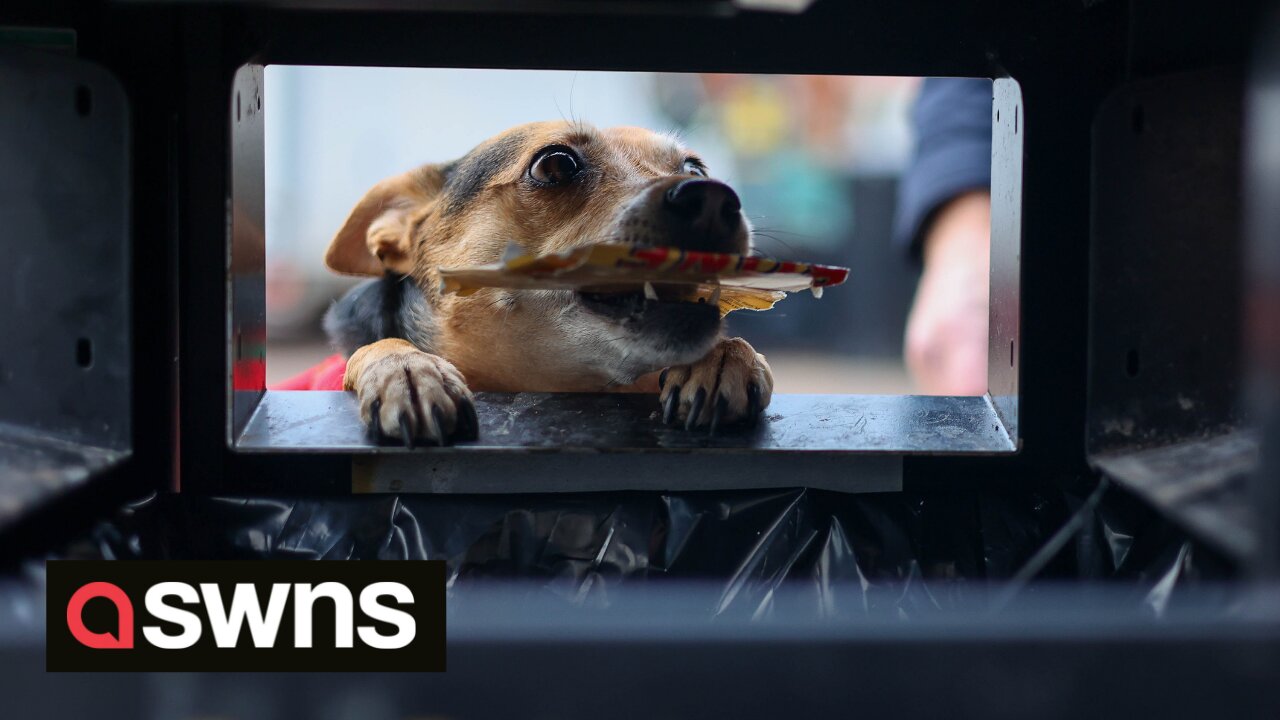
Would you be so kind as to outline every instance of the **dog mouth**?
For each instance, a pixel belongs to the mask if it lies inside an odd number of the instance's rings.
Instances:
[[[576,294],[582,305],[594,313],[615,319],[640,318],[650,311],[660,310],[668,312],[687,312],[700,314],[713,312],[719,316],[718,291],[709,297],[704,293],[699,293],[696,285],[680,284],[645,283],[641,285],[625,285],[602,288],[592,288],[579,291]]]
[[[723,328],[721,311],[712,294],[697,285],[663,285],[655,284],[587,288],[574,292],[583,314],[595,319],[596,335],[602,342],[601,360],[607,360],[618,384],[628,384],[643,374],[674,365],[689,363],[705,355]]]
[[[670,285],[646,283],[641,285],[588,288],[576,293],[580,304],[586,312],[606,323],[612,329],[606,333],[611,339],[611,343],[625,339],[630,342],[623,343],[635,355],[631,361],[644,367],[632,368],[640,374],[674,364],[689,362],[704,354],[723,326],[718,294],[690,284]]]

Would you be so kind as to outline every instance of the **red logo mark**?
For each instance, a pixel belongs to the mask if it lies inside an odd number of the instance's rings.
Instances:
[[[88,647],[96,649],[131,649],[134,645],[134,613],[131,601],[119,587],[111,583],[103,582],[92,582],[81,587],[72,596],[68,604],[66,616],[68,627],[77,641]],[[84,624],[82,616],[83,608],[89,600],[100,596],[110,601],[117,607],[118,627],[115,636],[109,632],[100,633],[89,630]]]

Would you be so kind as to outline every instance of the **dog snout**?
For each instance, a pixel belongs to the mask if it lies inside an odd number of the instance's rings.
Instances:
[[[740,252],[741,202],[734,190],[722,182],[704,178],[686,178],[673,184],[662,194],[662,211],[668,218],[673,229],[672,245],[692,250],[716,252]]]
[[[730,186],[711,178],[663,178],[646,188],[643,200],[628,210],[627,216],[646,230],[634,239],[645,245],[662,245],[706,252],[740,252],[745,250],[745,234],[741,216],[742,204]]]
[[[615,221],[615,229],[611,235],[614,240],[648,246],[664,246],[701,252],[746,253],[749,247],[749,228],[742,214],[741,202],[736,192],[723,182],[700,177],[677,176],[656,179],[645,186],[638,197],[628,204]]]

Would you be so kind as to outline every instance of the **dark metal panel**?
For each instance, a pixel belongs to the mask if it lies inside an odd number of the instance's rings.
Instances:
[[[1220,70],[1177,75],[1130,84],[1111,96],[1099,112],[1094,131],[1094,212],[1091,249],[1091,301],[1088,448],[1094,454],[1193,439],[1225,432],[1237,427],[1241,371],[1241,221],[1240,148],[1242,125],[1242,82],[1238,71]]]
[[[1095,456],[1092,461],[1102,472],[1115,479],[1201,538],[1233,557],[1246,557],[1257,548],[1257,525],[1248,503],[1248,479],[1258,464],[1259,446],[1257,433],[1239,431],[1204,440],[1177,443],[1140,450]]]
[[[20,519],[26,511],[37,507],[79,486],[91,478],[121,463],[129,456],[129,452],[64,441],[45,433],[28,431],[12,426],[0,426],[0,529]]]
[[[229,120],[231,131],[231,200],[230,245],[227,258],[227,279],[230,308],[229,335],[226,342],[231,378],[226,442],[229,446],[241,431],[265,391],[266,348],[265,293],[265,137],[264,124],[265,81],[263,66],[247,64],[236,72],[230,97]]]
[[[477,452],[416,456],[405,454],[358,455],[352,458],[352,491],[368,493],[553,493],[638,491],[736,490],[804,487],[848,493],[898,492],[902,490],[902,456],[883,454],[852,456],[842,453],[809,452],[802,455],[780,452],[709,452],[693,450],[685,452],[595,452],[561,453]]]
[[[68,492],[126,459],[131,451],[130,223],[129,118],[125,94],[114,77],[98,66],[62,56],[9,50],[0,54],[0,243],[4,256],[0,271],[0,527],[5,527],[30,510]]]
[[[743,13],[727,17],[662,17],[642,13],[621,15],[515,14],[498,18],[482,13],[315,12],[261,7],[214,8],[189,6],[182,13],[188,75],[183,144],[193,166],[186,177],[182,283],[187,300],[183,309],[182,464],[184,486],[211,491],[232,484],[259,486],[288,481],[287,467],[304,461],[295,455],[227,452],[222,430],[233,422],[209,402],[212,391],[224,403],[226,388],[225,338],[210,335],[226,305],[211,307],[201,299],[226,300],[223,290],[207,280],[216,236],[210,220],[227,209],[209,194],[210,185],[229,180],[224,169],[205,167],[225,145],[225,110],[233,72],[245,62],[450,67],[517,67],[864,74],[928,74],[1017,78],[1026,107],[1042,108],[1027,144],[1022,221],[1028,244],[1022,250],[1021,315],[1038,321],[1024,326],[1014,354],[1019,394],[1017,425],[1022,442],[1018,458],[978,458],[958,465],[943,458],[907,460],[922,477],[954,478],[1075,477],[1087,472],[1079,431],[1084,419],[1085,243],[1088,218],[1088,127],[1097,103],[1114,82],[1124,54],[1124,14],[1121,2],[1080,5],[1043,2],[1007,13],[991,4],[821,3],[796,16]],[[652,39],[675,32],[700,41],[655,53]],[[341,457],[313,455],[307,462],[331,478]],[[536,37],[574,37],[574,43],[529,43]],[[212,434],[222,449],[209,447]]]
[[[1261,420],[1263,453],[1259,468],[1253,478],[1250,498],[1258,534],[1258,549],[1249,568],[1258,576],[1273,581],[1280,576],[1280,4],[1273,4],[1257,43],[1255,61],[1250,73],[1247,106],[1245,197],[1247,214],[1246,285],[1247,290],[1245,338],[1250,360],[1249,407]]]
[[[757,427],[719,429],[716,435],[663,426],[655,396],[640,394],[479,393],[477,400],[481,440],[456,446],[409,451],[398,445],[378,446],[371,442],[357,412],[354,397],[351,393],[310,391],[268,391],[236,446],[240,452],[328,452],[464,454],[487,451],[576,450],[700,450],[758,452],[1000,453],[1014,450],[992,407],[981,397],[818,395],[776,395]]]
[[[817,3],[805,13],[794,15],[767,13],[687,13],[680,17],[631,7],[623,11],[599,11],[607,4],[596,2],[591,12],[577,13],[526,7],[517,13],[461,12],[389,12],[384,8],[370,12],[319,11],[258,7],[247,16],[265,42],[255,60],[264,64],[316,64],[421,67],[451,67],[903,75],[993,76],[990,39],[1003,34],[1002,17],[990,4],[895,3]],[[656,50],[653,39],[677,35],[699,41]],[[572,36],[572,43],[530,43],[531,37]],[[1048,24],[1062,14],[1057,8],[1038,19]]]
[[[222,0],[223,4],[309,11],[328,10],[367,12],[478,12],[500,16],[515,13],[610,15],[654,15],[726,14],[734,12],[734,5],[750,5],[752,0],[609,0],[602,2],[595,0]],[[196,4],[207,0],[114,0],[123,4]],[[813,0],[798,0],[801,6],[810,4]]]
[[[573,717],[590,707],[617,718],[784,717],[825,718],[856,714],[914,718],[944,714],[959,718],[1093,718],[1276,717],[1280,712],[1280,629],[1272,603],[1245,617],[1226,617],[1212,591],[1184,598],[1166,614],[1133,599],[1130,589],[1042,587],[1017,611],[922,612],[919,618],[880,615],[839,598],[861,598],[859,584],[825,585],[822,607],[798,605],[794,588],[779,587],[760,614],[713,614],[723,601],[719,588],[684,587],[659,591],[632,586],[587,596],[522,584],[459,585],[450,590],[447,673],[113,673],[107,686],[97,674],[45,673],[43,660],[44,594],[24,588],[0,587],[0,689],[18,717],[154,718],[160,720],[223,716],[252,718]],[[922,604],[928,605],[928,588],[919,588]]]
[[[233,425],[228,394],[232,369],[228,365],[229,356],[231,300],[227,270],[234,213],[229,201],[234,189],[231,180],[231,118],[234,111],[233,87],[236,73],[246,60],[230,61],[233,34],[240,42],[249,42],[249,33],[228,33],[226,13],[211,7],[190,7],[177,14],[171,31],[175,37],[175,62],[182,64],[181,83],[168,91],[178,94],[176,148],[179,160],[179,181],[173,191],[178,212],[174,239],[180,276],[177,288],[179,306],[178,343],[180,370],[178,402],[179,426],[177,482],[181,488],[211,489],[229,481],[228,431]]]
[[[1243,270],[1241,185],[1242,81],[1240,70],[1228,68],[1177,74],[1128,84],[1114,93],[1101,107],[1094,128],[1094,209],[1092,233],[1087,446],[1091,463],[1206,540],[1240,558],[1255,548],[1254,526],[1248,517],[1246,478],[1258,461],[1257,434],[1241,431]]]
[[[73,441],[118,450],[130,447],[129,160],[129,123],[127,103],[120,85],[108,72],[88,63],[53,55],[9,51],[0,56],[0,236],[5,257],[0,266],[0,421]]]
[[[1022,179],[1023,173],[1023,137],[1025,125],[1021,88],[1015,80],[1003,78],[993,82],[993,134],[991,200],[991,236],[990,312],[988,358],[988,394],[1014,445],[1018,443],[1018,340],[1021,322]]]
[[[817,718],[859,715],[882,717],[932,717],[943,707],[950,718],[1073,720],[1079,718],[1271,718],[1280,713],[1275,687],[1280,648],[1272,628],[1262,635],[1167,637],[1151,633],[1112,637],[1061,632],[1050,638],[977,638],[945,632],[904,641],[886,637],[829,640],[743,635],[743,640],[718,642],[644,637],[630,643],[603,628],[598,638],[567,641],[545,634],[517,642],[504,640],[451,642],[447,673],[214,673],[94,674],[44,673],[43,653],[31,645],[0,648],[0,665],[8,669],[0,685],[19,717],[182,720],[194,717],[391,719],[413,717],[480,718],[577,717],[586,707],[620,720],[666,718]],[[669,618],[644,615],[656,627],[664,627]]]

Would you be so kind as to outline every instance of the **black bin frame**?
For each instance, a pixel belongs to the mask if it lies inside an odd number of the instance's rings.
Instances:
[[[201,492],[351,492],[351,453],[252,453],[233,450],[226,380],[230,373],[228,316],[234,294],[226,281],[232,191],[230,114],[237,72],[246,65],[285,64],[462,67],[520,67],[956,76],[1014,78],[1020,87],[1022,134],[1020,292],[1018,311],[995,319],[1016,326],[1016,454],[896,455],[903,484],[978,482],[1070,482],[1093,477],[1085,437],[1089,372],[1090,258],[1093,126],[1104,101],[1126,85],[1150,76],[1227,63],[1242,78],[1251,16],[1245,8],[1217,14],[1211,27],[1199,21],[1196,6],[1131,2],[1063,3],[1041,0],[1010,8],[998,3],[817,3],[800,15],[740,11],[728,2],[625,6],[556,1],[479,6],[469,11],[450,4],[336,0],[321,7],[293,2],[33,4],[8,13],[14,23],[75,27],[81,56],[104,65],[121,80],[132,105],[135,333],[133,409],[134,452],[129,469],[153,482]],[[696,450],[685,476],[719,465],[725,453]],[[531,452],[540,464],[567,467],[584,454]],[[671,36],[698,39],[666,49],[652,39]],[[872,453],[834,459],[854,469]],[[1094,308],[1092,313],[1126,313],[1125,307]],[[538,38],[572,38],[564,43],[529,43]],[[802,462],[825,462],[812,452]]]
[[[671,23],[671,16],[533,12],[500,24],[483,22],[484,15],[373,13],[353,16],[363,28],[339,28],[337,16],[281,10],[250,14],[246,21],[271,40],[252,44],[250,52],[225,52],[217,74],[229,83],[220,97],[228,126],[229,233],[222,265],[228,269],[220,302],[184,310],[180,332],[206,350],[199,354],[200,382],[184,378],[181,406],[206,408],[197,419],[183,414],[183,486],[251,491],[294,484],[311,489],[349,490],[354,471],[357,489],[475,492],[623,489],[693,489],[805,484],[847,490],[891,490],[901,487],[904,465],[921,455],[1013,456],[1021,444],[1019,372],[1026,360],[1022,336],[1023,140],[1028,122],[1020,83],[990,53],[969,51],[899,63],[856,51],[840,59],[816,49],[847,46],[819,5],[802,15],[698,13],[696,6],[677,21],[716,40],[710,50],[682,52],[678,57],[655,57],[645,30]],[[264,338],[262,278],[262,117],[270,106],[264,92],[262,66],[271,63],[399,66],[947,75],[995,78],[993,185],[992,313],[988,396],[981,398],[847,397],[842,404],[824,396],[827,424],[792,427],[771,435],[677,438],[634,427],[567,448],[539,430],[471,447],[414,451],[375,446],[360,436],[348,400],[230,388],[233,369],[261,359]],[[515,39],[494,36],[541,31],[586,29],[622,40],[605,46],[556,49],[534,56],[520,52]],[[540,411],[570,418],[592,413],[617,418],[620,408],[647,422],[649,398],[547,398]],[[814,438],[811,430],[868,425],[876,428],[872,438],[850,442],[845,432]],[[398,22],[402,42],[376,43],[368,40]],[[814,399],[778,397],[772,410],[812,406]],[[758,59],[732,53],[729,49],[756,44],[769,49]],[[217,349],[208,328],[228,328]],[[289,466],[306,465],[308,481],[300,481]],[[212,308],[229,308],[231,319],[215,318]],[[327,45],[319,39],[336,32],[343,40]],[[202,247],[186,250],[201,253],[210,264],[212,253]],[[215,475],[204,470],[215,465],[228,469]],[[309,403],[310,413],[297,411],[298,403]],[[293,429],[272,436],[270,427]],[[198,459],[187,462],[194,443]],[[218,291],[201,277],[206,292]]]

